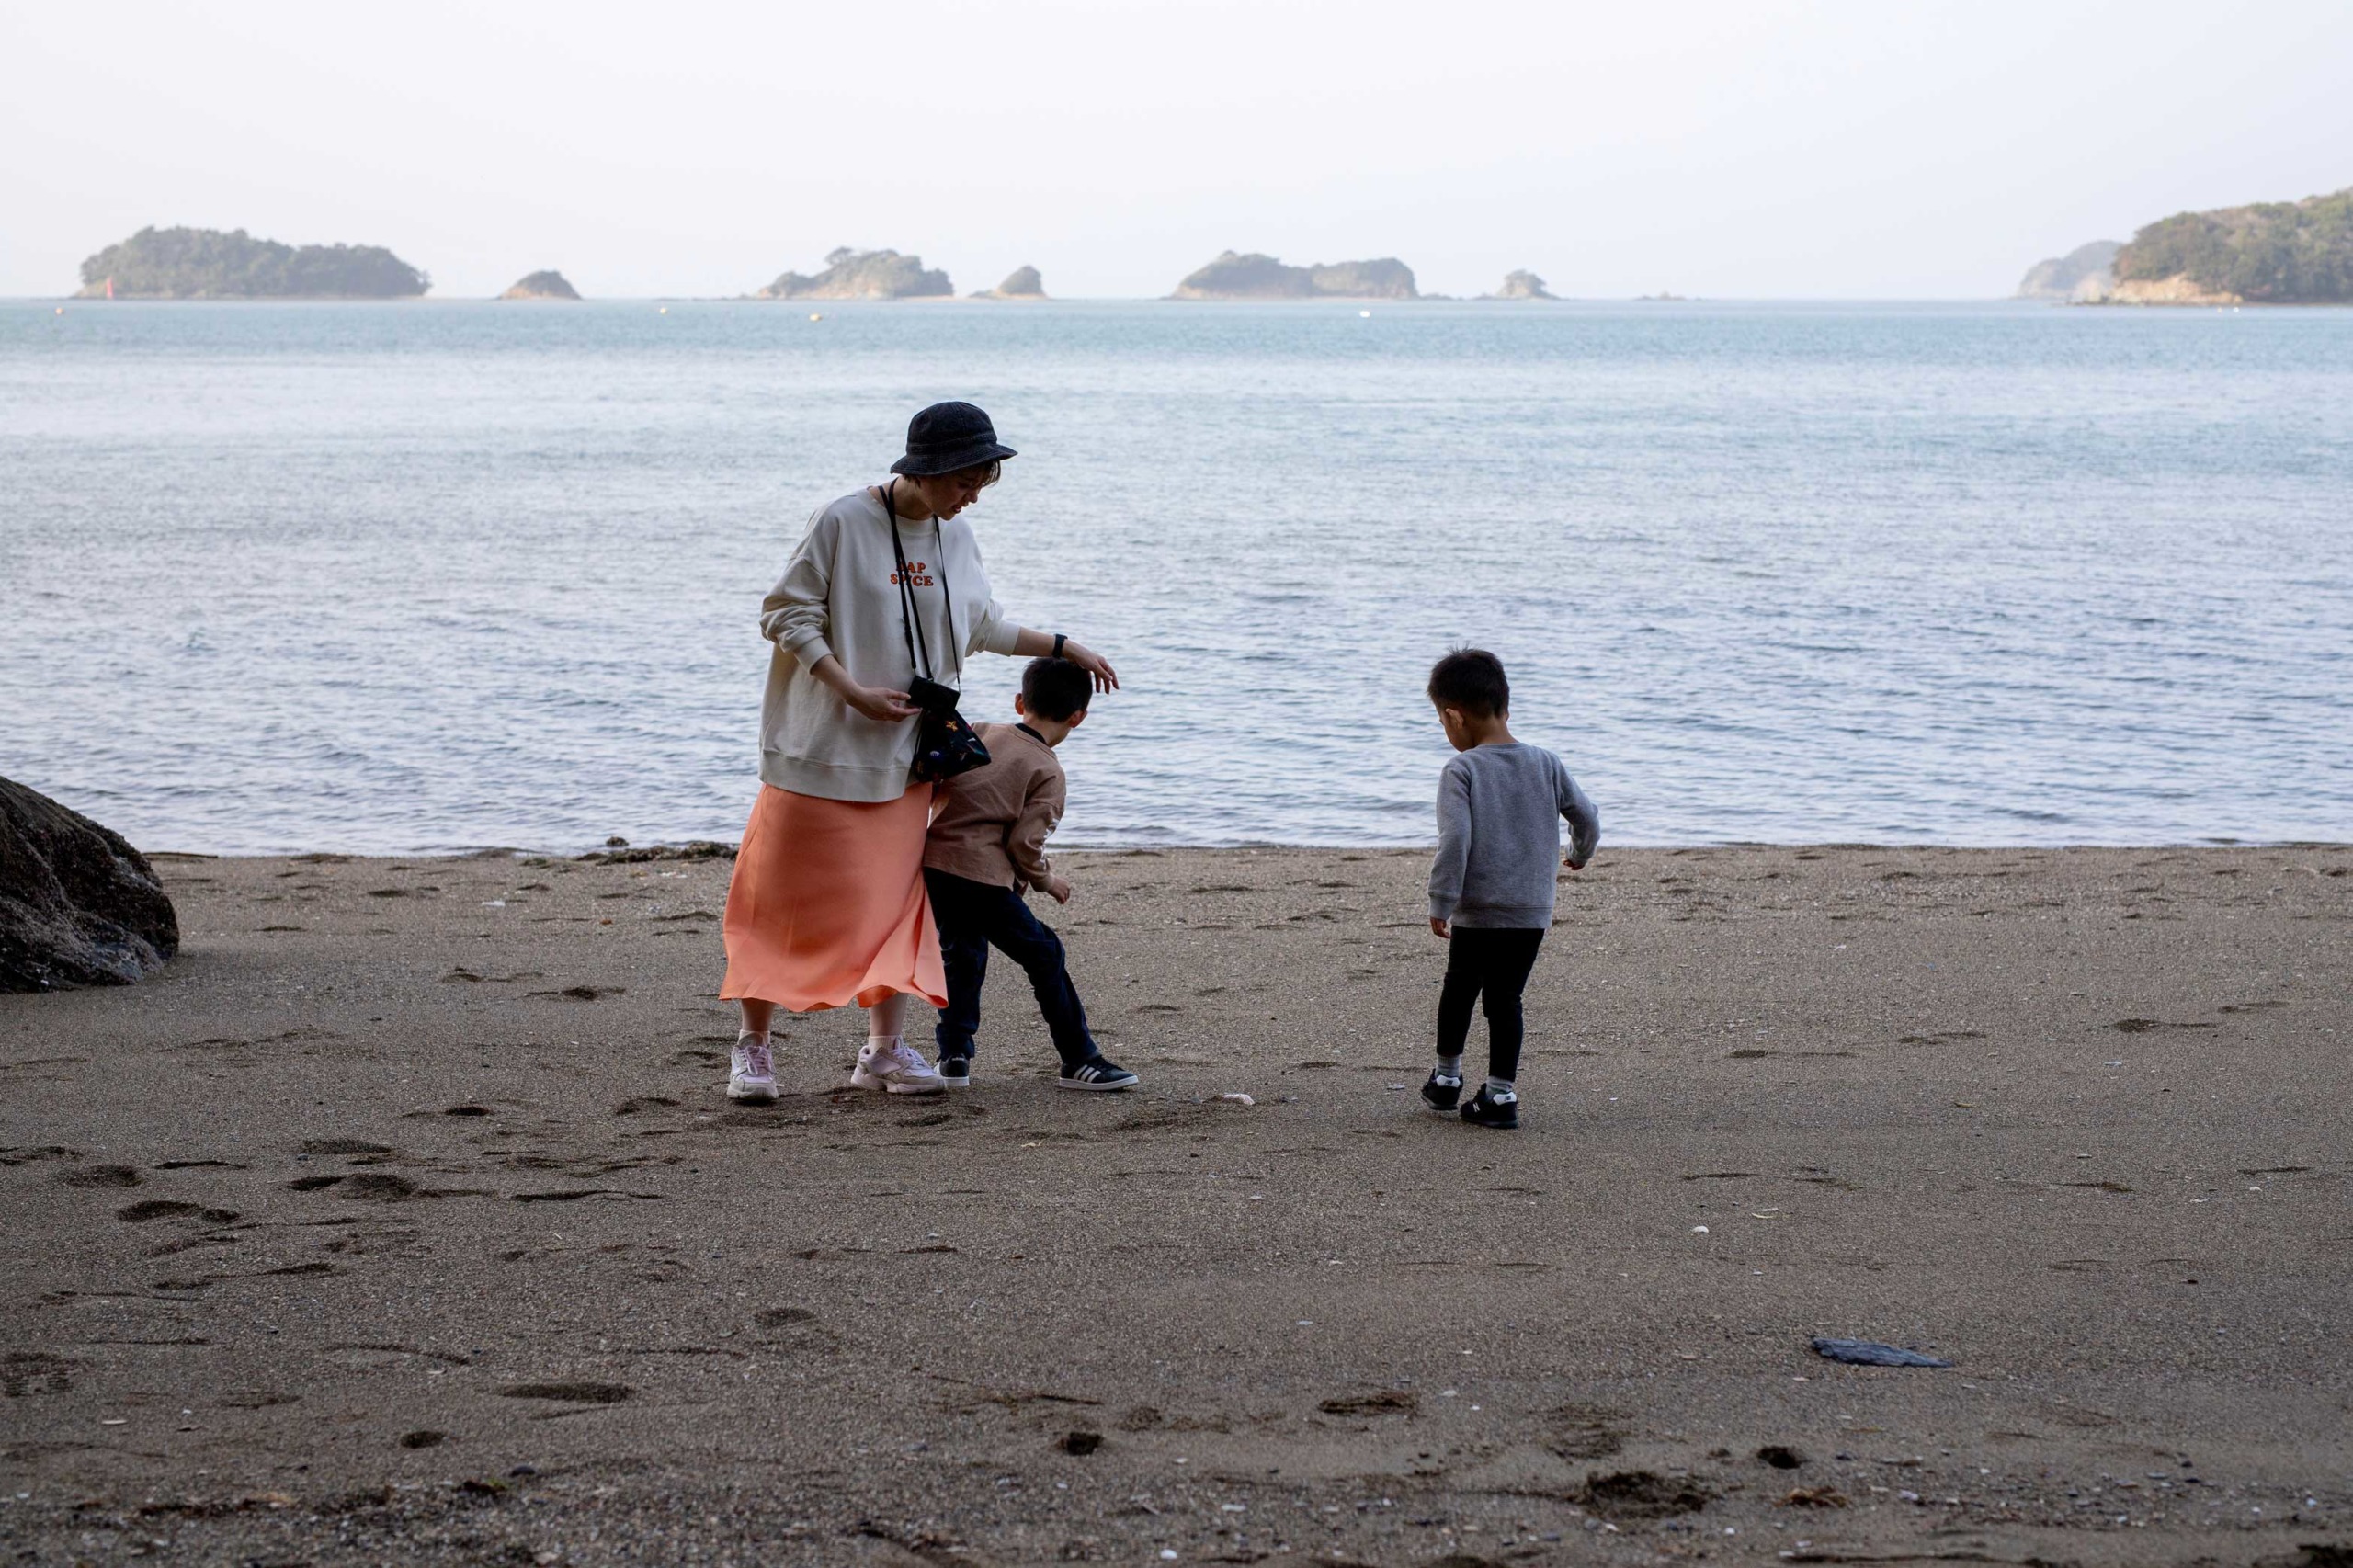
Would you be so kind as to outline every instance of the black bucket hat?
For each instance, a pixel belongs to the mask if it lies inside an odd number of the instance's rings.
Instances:
[[[1016,450],[998,442],[990,416],[973,403],[953,401],[936,403],[917,412],[909,424],[905,454],[890,466],[892,472],[912,477],[938,475],[1014,457]]]

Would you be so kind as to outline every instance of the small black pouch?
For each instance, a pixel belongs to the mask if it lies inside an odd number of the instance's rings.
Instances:
[[[932,678],[927,645],[915,615],[913,577],[899,536],[895,505],[889,486],[881,491],[892,534],[903,616],[910,659],[917,670],[908,687],[909,703],[920,710],[916,749],[909,773],[915,782],[938,782],[984,766],[992,759],[986,746],[959,711],[960,691]],[[938,565],[950,642],[955,642],[952,593],[943,559]],[[944,528],[939,528],[939,552],[945,556]]]
[[[911,778],[917,782],[937,782],[984,766],[992,759],[984,744],[957,709],[958,690],[918,676],[910,685],[909,700],[923,711],[918,723],[917,750],[911,765]]]

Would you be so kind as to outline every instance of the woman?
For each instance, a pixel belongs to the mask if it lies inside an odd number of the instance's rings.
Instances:
[[[851,1082],[896,1093],[932,1093],[944,1086],[933,1067],[903,1035],[908,995],[946,1004],[940,951],[921,872],[933,787],[909,781],[919,714],[907,695],[916,675],[957,687],[966,654],[1059,655],[1086,669],[1101,691],[1119,684],[1109,663],[1075,642],[1008,623],[993,597],[972,528],[955,520],[1014,457],[981,408],[950,401],[916,414],[892,478],[821,508],[763,606],[762,634],[775,643],[763,705],[761,788],[736,860],[722,928],[728,964],[722,997],[740,1002],[743,1018],[727,1089],[730,1099],[767,1103],[776,1097],[769,1028],[775,1008],[801,1013],[857,1004],[868,1009],[869,1033]]]

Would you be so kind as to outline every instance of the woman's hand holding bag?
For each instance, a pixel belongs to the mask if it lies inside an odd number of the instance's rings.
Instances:
[[[898,722],[918,715],[922,710],[914,705],[908,693],[890,688],[854,687],[840,693],[846,704],[868,719],[882,723]]]

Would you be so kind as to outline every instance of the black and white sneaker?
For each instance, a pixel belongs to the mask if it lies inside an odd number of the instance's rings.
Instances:
[[[1076,1065],[1063,1068],[1058,1081],[1062,1089],[1100,1092],[1122,1091],[1135,1086],[1140,1081],[1136,1074],[1098,1055]]]
[[[1421,1096],[1434,1109],[1441,1113],[1452,1112],[1457,1108],[1461,1092],[1462,1085],[1461,1078],[1448,1079],[1434,1071],[1421,1089]]]
[[[1475,1096],[1461,1107],[1460,1115],[1464,1121],[1475,1125],[1502,1130],[1515,1129],[1518,1126],[1517,1095],[1508,1090],[1498,1094],[1483,1085]]]
[[[952,1090],[969,1088],[972,1083],[972,1059],[959,1056],[941,1056],[937,1064],[937,1070],[946,1088]]]

